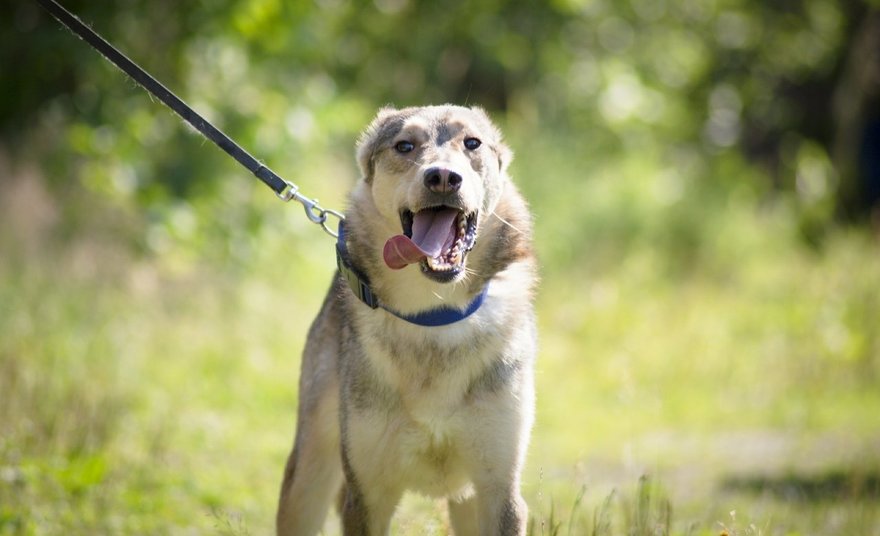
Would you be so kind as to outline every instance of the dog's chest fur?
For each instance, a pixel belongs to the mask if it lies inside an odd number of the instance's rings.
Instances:
[[[393,473],[406,477],[406,486],[426,493],[443,495],[467,492],[466,459],[474,454],[467,452],[476,414],[480,411],[481,402],[498,390],[507,390],[521,381],[520,374],[528,364],[521,362],[522,350],[533,345],[532,316],[528,314],[517,316],[520,307],[509,302],[521,300],[497,281],[479,311],[466,321],[443,327],[418,327],[385,315],[378,318],[359,306],[350,330],[341,365],[351,367],[354,374],[342,374],[350,383],[343,389],[355,409],[349,420],[369,421],[371,430],[380,430],[397,466]]]
[[[364,338],[365,352],[370,363],[385,381],[387,386],[398,394],[401,409],[415,421],[423,425],[439,424],[446,417],[450,417],[466,403],[468,392],[474,380],[494,357],[497,350],[500,334],[497,330],[469,322],[438,328],[431,328],[404,326],[395,319],[387,319],[384,329],[373,331],[377,335]],[[489,302],[486,309],[496,304]]]

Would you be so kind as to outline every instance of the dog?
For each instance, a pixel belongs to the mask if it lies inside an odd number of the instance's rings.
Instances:
[[[528,513],[520,492],[520,477],[534,416],[533,364],[537,341],[533,304],[536,273],[529,209],[506,172],[513,154],[483,109],[446,105],[380,110],[357,142],[356,156],[363,176],[352,189],[338,246],[340,269],[312,326],[303,352],[295,442],[284,471],[276,522],[278,535],[317,535],[337,491],[344,535],[387,535],[395,508],[406,490],[447,498],[451,528],[456,535],[525,535]]]

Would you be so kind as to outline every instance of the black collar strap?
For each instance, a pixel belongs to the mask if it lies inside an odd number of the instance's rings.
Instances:
[[[483,303],[488,291],[488,283],[468,306],[464,311],[448,307],[441,307],[410,315],[403,314],[388,308],[381,304],[372,291],[367,277],[352,264],[345,239],[344,222],[340,220],[336,247],[337,257],[337,265],[340,273],[359,300],[374,309],[380,307],[398,318],[417,325],[430,327],[445,326],[467,318],[478,310]]]

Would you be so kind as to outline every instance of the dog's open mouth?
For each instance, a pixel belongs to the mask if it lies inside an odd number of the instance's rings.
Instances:
[[[473,248],[476,238],[477,212],[468,213],[456,208],[445,206],[439,206],[421,210],[414,213],[408,210],[401,211],[401,220],[403,234],[391,237],[385,244],[383,252],[384,261],[391,269],[400,269],[410,264],[419,262],[423,273],[439,281],[451,281],[462,271],[466,254]]]

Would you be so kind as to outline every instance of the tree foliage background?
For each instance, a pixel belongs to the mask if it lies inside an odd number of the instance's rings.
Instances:
[[[551,135],[577,158],[589,158],[591,170],[636,153],[652,155],[674,169],[712,165],[733,155],[756,167],[749,188],[794,193],[806,238],[815,242],[834,218],[863,220],[877,201],[878,27],[876,7],[862,1],[641,1],[619,2],[560,0],[539,4],[500,0],[450,4],[401,0],[382,0],[370,5],[337,0],[305,1],[258,0],[200,3],[124,1],[106,5],[72,1],[69,7],[254,152],[274,163],[296,182],[311,153],[344,150],[377,106],[451,102],[479,104],[504,115],[519,130]],[[3,42],[4,96],[0,105],[0,127],[10,153],[57,166],[46,175],[54,182],[76,182],[126,203],[135,202],[160,210],[169,201],[215,194],[232,171],[223,156],[199,148],[203,143],[88,48],[51,20],[33,1],[6,4]],[[725,180],[716,174],[700,172],[699,182]]]
[[[706,534],[738,504],[753,506],[765,532],[744,528],[741,533],[877,533],[880,343],[880,4],[875,0],[589,0],[432,2],[427,0],[218,0],[210,2],[66,0],[67,7],[268,165],[328,207],[344,208],[346,191],[357,178],[353,142],[379,106],[449,102],[482,105],[500,124],[516,154],[512,172],[535,212],[537,245],[544,281],[538,303],[542,337],[538,421],[525,488],[538,531],[554,528],[554,505],[572,504],[571,533],[651,533],[642,498],[615,523],[606,522],[607,490],[646,467],[664,475],[684,532]],[[0,8],[0,534],[168,533],[213,525],[221,534],[268,530],[276,485],[292,430],[297,353],[333,269],[332,244],[293,207],[280,206],[272,193],[29,0],[11,0]],[[398,529],[415,535],[443,518],[409,506]],[[809,490],[831,490],[832,501],[816,507]],[[742,504],[741,494],[756,486],[765,494]],[[221,512],[208,520],[192,518],[192,512]]]

